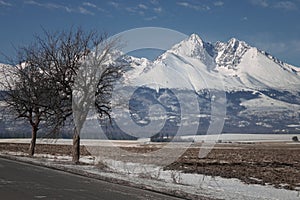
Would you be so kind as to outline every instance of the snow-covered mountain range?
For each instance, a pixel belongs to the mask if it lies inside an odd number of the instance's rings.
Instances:
[[[193,124],[199,124],[197,134],[205,134],[211,124],[215,94],[222,92],[226,98],[225,105],[226,109],[223,133],[300,133],[300,68],[285,63],[265,52],[249,45],[245,42],[233,38],[226,42],[217,42],[213,44],[203,41],[196,33],[176,44],[153,61],[143,58],[137,58],[117,52],[111,57],[119,57],[116,61],[128,66],[128,71],[123,75],[122,84],[127,87],[139,87],[134,93],[129,103],[131,120],[143,127],[150,123],[149,115],[149,107],[153,104],[159,104],[165,109],[167,117],[157,117],[157,120],[165,121],[165,125],[157,135],[172,135],[183,125],[188,128],[184,129],[189,133],[189,127],[193,128]],[[199,113],[189,119],[182,117],[181,103],[187,104],[186,109],[195,112],[195,106],[199,106]],[[108,134],[109,138],[128,138],[118,126],[112,126]],[[197,97],[197,102],[192,102],[188,94],[192,91]],[[127,115],[117,116],[125,119]],[[128,119],[124,122],[128,124]]]
[[[226,91],[245,90],[263,90],[270,89],[294,91],[298,91],[300,84],[300,68],[284,63],[267,53],[234,38],[225,43],[219,42],[212,44],[205,42],[196,34],[192,34],[190,37],[175,45],[171,49],[167,51],[152,62],[144,58],[140,59],[131,57],[130,62],[134,69],[127,74],[129,80],[139,78],[141,82],[154,81],[160,84],[168,83],[166,85],[172,88],[195,88],[196,90],[205,89],[220,89],[218,84],[213,82],[219,80],[222,82]],[[179,84],[176,77],[182,76],[190,85]]]
[[[211,106],[210,102],[213,95],[213,91],[224,91],[226,95],[226,116],[225,125],[223,131],[228,132],[269,133],[280,132],[300,132],[300,68],[285,63],[265,52],[249,45],[245,42],[233,38],[226,42],[217,42],[213,44],[203,41],[196,33],[192,35],[174,46],[165,52],[153,61],[143,58],[136,58],[128,56],[123,59],[133,68],[124,75],[124,80],[126,84],[139,86],[144,85],[149,91],[152,90],[152,98],[157,99],[152,101],[152,103],[160,103],[165,106],[165,104],[159,100],[164,93],[159,91],[167,88],[180,91],[194,90],[197,93],[201,109],[200,116],[200,124],[199,133],[205,133],[210,123]],[[142,115],[138,118],[143,122],[145,117]],[[176,124],[180,126],[178,118]],[[168,116],[174,120],[174,116]],[[145,96],[143,98],[150,98]]]

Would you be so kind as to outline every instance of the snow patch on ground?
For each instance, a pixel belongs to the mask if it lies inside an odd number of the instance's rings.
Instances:
[[[262,142],[260,141],[269,142],[278,141],[285,142],[292,141],[292,136],[296,136],[300,139],[300,134],[247,134],[225,133],[227,134],[213,135],[201,135],[181,136],[182,139],[190,139],[196,142],[217,142],[217,140],[236,142],[245,142],[243,141],[250,142],[248,141],[257,142]],[[151,144],[150,138],[143,138],[139,140],[105,140],[85,139],[81,139],[81,145],[90,146],[107,146],[130,147],[138,147],[142,146],[146,144]],[[68,145],[72,145],[72,139],[37,139],[37,144],[47,144]],[[31,139],[17,138],[18,139],[0,139],[0,143],[28,143],[29,145]],[[289,126],[300,126],[300,125],[296,124],[292,124]],[[157,143],[152,143],[155,144]]]
[[[217,137],[215,136],[217,135],[205,135],[189,136],[185,136],[181,138],[187,139],[189,138],[194,139],[195,142],[199,142],[203,141],[208,142],[216,142],[216,138],[218,138],[218,140],[224,141],[239,142],[274,142],[278,141],[279,142],[283,142],[292,141],[292,137],[295,136],[300,137],[300,134],[232,134],[229,133],[225,134],[221,134]]]

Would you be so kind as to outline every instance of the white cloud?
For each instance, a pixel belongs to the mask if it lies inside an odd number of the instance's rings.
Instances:
[[[63,6],[58,4],[48,3],[40,3],[36,1],[32,0],[28,1],[23,2],[26,4],[33,5],[46,8],[49,9],[53,9],[66,8]]]
[[[163,7],[157,7],[153,9],[155,11],[153,12],[160,13],[161,13],[163,9],[161,8]]]
[[[138,7],[142,9],[147,10],[149,8],[144,4],[139,4]]]
[[[246,17],[245,15],[244,18],[243,16],[241,20],[243,21],[247,21],[248,19],[247,15]]]
[[[189,3],[185,2],[177,2],[178,5],[186,7],[190,7],[191,5]]]
[[[251,0],[251,3],[254,5],[262,7],[268,7],[269,5],[268,1],[266,0]]]
[[[81,7],[78,8],[80,13],[82,14],[89,15],[96,15],[94,13],[90,11],[85,8]]]
[[[78,13],[86,15],[94,15],[94,13],[88,10],[87,9],[80,6],[75,8],[59,4],[49,3],[40,3],[36,1],[32,0],[31,0],[23,2],[26,4],[31,5],[32,5],[45,8],[48,9],[58,9],[63,10],[69,13]]]
[[[65,7],[65,10],[69,13],[71,13],[75,11],[71,8],[67,7]]]
[[[203,10],[210,10],[210,7],[206,5],[198,5],[187,2],[177,2],[177,5],[184,7],[193,9],[198,11]]]
[[[141,16],[144,16],[145,14],[144,8],[142,11],[139,7],[139,6],[136,7],[125,7],[124,10],[132,14],[137,14]]]
[[[127,12],[132,15],[138,15],[142,17],[143,17],[144,20],[150,21],[158,18],[158,16],[157,15],[163,12],[163,8],[160,5],[158,0],[154,0],[146,2],[146,1],[142,3],[138,3],[134,5],[122,4],[113,1],[108,3],[110,4],[109,5],[120,11],[122,11]]]
[[[0,0],[0,6],[10,6],[8,7],[12,6],[12,4],[2,0]]]
[[[91,8],[96,8],[98,7],[94,4],[89,2],[83,2],[82,5],[84,6],[93,7]]]
[[[159,1],[157,0],[150,0],[150,3],[154,5],[159,5]]]
[[[100,7],[95,4],[88,2],[84,2],[83,1],[82,6],[87,7],[89,7],[93,9],[96,9],[102,12],[107,12],[102,8]]]
[[[298,8],[296,4],[294,2],[290,1],[281,1],[273,2],[275,1],[269,2],[266,0],[251,0],[251,3],[256,6],[259,6],[265,8],[274,8],[289,11],[294,10],[298,10]]]
[[[154,16],[150,17],[144,18],[144,20],[149,21],[150,21],[154,20],[158,18],[157,16]]]
[[[110,4],[109,5],[113,6],[115,8],[119,8],[120,4],[116,2],[112,1],[108,3]]]
[[[214,1],[214,6],[223,6],[224,4],[224,2],[222,1],[216,1],[215,3]]]
[[[274,6],[276,8],[286,10],[297,10],[298,8],[296,4],[290,1],[281,1],[277,2]]]
[[[135,13],[136,11],[136,9],[132,7],[126,7],[125,10],[131,13]]]
[[[42,7],[47,7],[46,4],[42,4],[32,0],[28,1],[23,2],[26,4],[34,5]]]

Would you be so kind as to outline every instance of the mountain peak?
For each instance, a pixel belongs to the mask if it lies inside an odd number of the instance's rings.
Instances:
[[[247,50],[251,48],[251,46],[250,46],[243,41],[241,41],[235,38],[231,38],[227,43],[219,42],[218,41],[215,45],[216,50],[218,53],[217,57],[216,58],[216,62],[218,65],[219,66],[226,66],[227,68],[231,68],[235,69],[235,68],[240,62],[242,57],[247,51]]]
[[[237,42],[241,42],[236,38],[231,38],[228,42],[228,43],[233,44]]]
[[[194,33],[184,40],[177,44],[172,47],[171,50],[167,51],[167,55],[169,53],[181,56],[185,56],[201,60],[205,65],[211,67],[212,63],[214,62],[213,59],[213,46],[209,43],[204,42],[198,35]]]
[[[203,47],[203,42],[204,44],[203,40],[196,34],[194,33],[190,35],[190,36],[186,41],[190,42],[196,45],[199,45]]]
[[[244,47],[249,47],[251,46],[246,43],[246,42],[238,40],[237,38],[232,38],[226,43],[229,45],[233,47],[234,49],[234,47],[238,47],[240,45]]]

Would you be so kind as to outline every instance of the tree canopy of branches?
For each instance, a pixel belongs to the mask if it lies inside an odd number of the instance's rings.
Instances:
[[[5,84],[8,91],[6,102],[12,109],[18,113],[18,117],[28,118],[34,133],[32,139],[35,143],[37,130],[40,122],[44,121],[52,125],[53,129],[52,133],[57,133],[60,127],[63,126],[67,119],[71,118],[75,125],[73,139],[73,161],[77,163],[79,161],[80,139],[80,133],[81,129],[89,110],[90,106],[96,106],[100,118],[106,116],[110,117],[110,104],[109,99],[113,86],[113,81],[122,75],[122,66],[114,65],[109,61],[116,47],[117,40],[107,40],[107,35],[97,33],[96,31],[86,32],[80,28],[74,29],[73,28],[67,31],[54,32],[52,33],[44,30],[44,37],[35,36],[35,42],[29,46],[23,47],[18,50],[21,56],[18,63],[26,63],[12,67],[17,69],[15,73],[18,78],[12,77],[14,84]],[[4,82],[11,83],[8,79]],[[75,113],[74,118],[71,117]],[[34,149],[31,154],[33,155]]]

